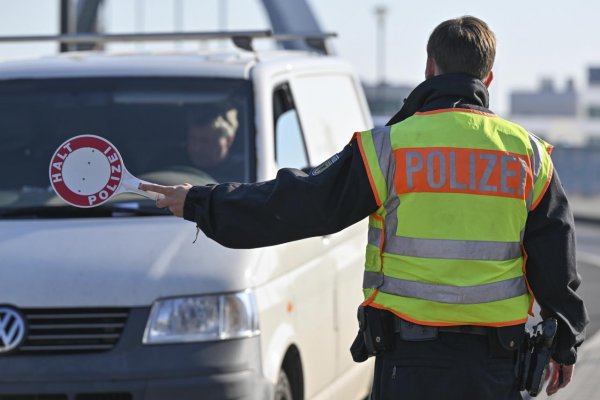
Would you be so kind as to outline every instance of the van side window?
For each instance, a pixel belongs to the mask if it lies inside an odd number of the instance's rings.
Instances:
[[[273,101],[273,108],[275,132],[275,158],[279,168],[292,168],[303,169],[311,167],[307,155],[306,146],[301,127],[291,94],[289,88],[286,84],[278,87],[274,92]]]
[[[294,96],[294,101],[306,139],[308,155],[313,164],[317,165],[326,160],[345,146],[354,132],[372,128],[368,113],[363,112],[365,108],[361,102],[362,96],[362,89],[351,75],[329,73],[327,74],[309,74],[296,77],[290,81],[290,86]]]

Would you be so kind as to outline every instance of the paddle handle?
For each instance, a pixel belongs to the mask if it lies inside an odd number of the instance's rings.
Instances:
[[[164,198],[164,195],[154,192],[146,191],[139,189],[139,185],[143,183],[152,183],[137,178],[127,171],[125,171],[119,190],[121,192],[125,192],[134,193],[150,199],[156,201],[160,199]]]

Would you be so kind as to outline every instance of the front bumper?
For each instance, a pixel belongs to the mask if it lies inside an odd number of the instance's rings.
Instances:
[[[260,346],[258,337],[223,341],[164,345],[142,345],[142,336],[149,312],[149,308],[136,308],[131,310],[126,326],[118,343],[111,351],[100,353],[52,355],[0,355],[0,395],[20,395],[19,400],[40,399],[47,400],[141,400],[236,399],[269,399],[272,389],[262,377],[260,365]]]

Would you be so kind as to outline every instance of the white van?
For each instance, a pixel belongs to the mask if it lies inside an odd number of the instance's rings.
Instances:
[[[142,179],[167,184],[186,182],[202,184],[218,181],[260,181],[274,178],[279,167],[311,168],[342,149],[355,131],[369,128],[372,123],[360,84],[351,67],[337,58],[296,51],[233,51],[198,54],[140,54],[70,53],[31,60],[0,63],[0,348],[0,399],[38,400],[337,399],[360,399],[368,396],[373,363],[354,364],[348,350],[357,331],[356,308],[362,299],[361,286],[367,235],[364,221],[337,234],[254,250],[230,250],[200,235],[194,245],[195,226],[160,210],[147,198],[123,195],[98,208],[80,209],[65,205],[51,190],[48,175],[49,160],[59,144],[78,134],[95,134],[110,140],[119,150],[130,173]],[[190,164],[186,139],[187,124],[194,115],[223,102],[236,107],[238,127],[224,168],[218,172],[203,170]]]

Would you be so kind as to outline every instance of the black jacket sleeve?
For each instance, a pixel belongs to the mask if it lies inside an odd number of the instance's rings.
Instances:
[[[188,193],[184,206],[184,218],[197,223],[198,227],[210,238],[225,246],[233,248],[251,248],[269,246],[310,237],[330,234],[341,230],[359,221],[378,209],[357,144],[353,141],[328,161],[333,163],[324,169],[317,167],[308,174],[296,169],[281,169],[274,180],[251,184],[231,183],[194,187]]]
[[[582,300],[575,291],[579,287],[581,279],[576,270],[575,235],[573,216],[559,178],[555,171],[544,197],[535,209],[528,216],[524,238],[524,246],[528,256],[526,267],[526,275],[535,297],[541,308],[543,317],[551,316],[558,320],[558,331],[556,339],[556,349],[553,357],[557,362],[570,365],[577,361],[577,348],[585,339],[585,327],[589,321],[586,309]]]

